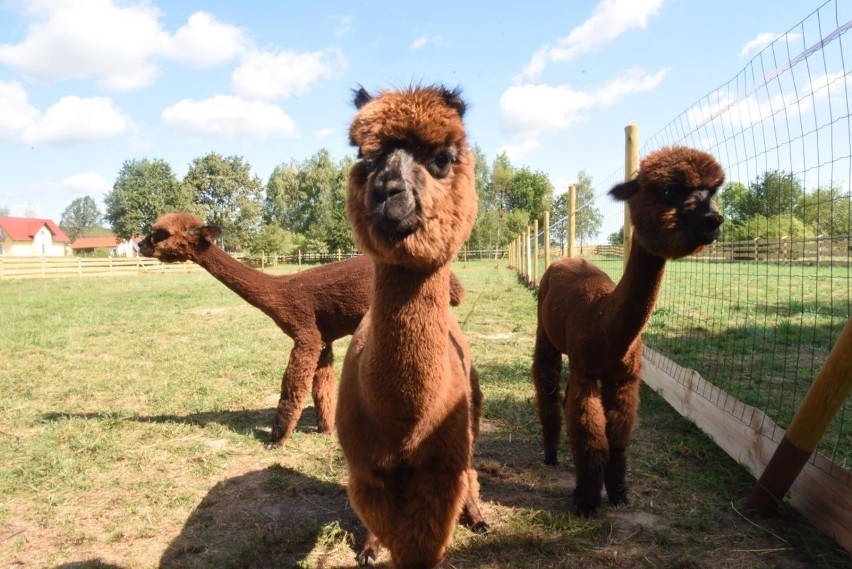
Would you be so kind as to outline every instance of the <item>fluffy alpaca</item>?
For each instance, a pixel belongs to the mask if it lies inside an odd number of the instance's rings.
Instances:
[[[642,161],[637,179],[614,186],[609,193],[618,200],[627,200],[634,229],[634,239],[625,271],[617,287],[603,271],[581,259],[564,259],[550,266],[541,279],[538,297],[538,322],[532,369],[539,417],[542,425],[546,464],[556,465],[561,425],[560,380],[563,353],[568,355],[570,375],[564,400],[567,428],[576,471],[575,506],[582,515],[592,514],[600,505],[602,485],[613,505],[627,502],[626,453],[638,407],[642,350],[641,333],[650,317],[662,282],[666,259],[676,259],[700,251],[719,237],[722,217],[711,198],[724,181],[724,171],[710,154],[683,147],[670,147],[653,152]]]
[[[169,263],[192,260],[245,300],[269,316],[294,343],[281,383],[281,392],[268,448],[281,445],[295,428],[307,393],[311,386],[319,432],[326,434],[331,433],[335,420],[333,352],[332,342],[353,333],[368,309],[373,270],[373,264],[368,258],[361,256],[312,268],[295,274],[275,276],[250,268],[212,243],[221,233],[221,228],[204,225],[199,218],[187,213],[170,213],[158,218],[151,233],[139,245],[141,254]],[[456,306],[464,295],[463,287],[453,274],[451,300]]]
[[[457,92],[440,87],[414,87],[400,91],[383,91],[374,99],[361,88],[355,95],[356,114],[350,129],[350,143],[358,148],[360,160],[351,168],[346,209],[358,243],[375,264],[371,307],[351,341],[343,366],[338,405],[338,436],[349,467],[348,494],[352,505],[368,532],[358,558],[360,564],[370,564],[375,557],[380,543],[388,547],[395,567],[434,567],[440,563],[460,515],[476,531],[488,530],[477,507],[478,483],[472,461],[481,405],[481,393],[463,333],[448,307],[450,263],[469,234],[477,210],[473,175],[474,157],[468,148],[462,118],[466,106]]]

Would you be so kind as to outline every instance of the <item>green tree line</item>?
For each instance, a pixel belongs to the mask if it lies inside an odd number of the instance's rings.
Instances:
[[[179,180],[170,164],[161,159],[136,159],[124,161],[112,188],[105,197],[106,210],[102,216],[92,197],[77,198],[63,213],[61,224],[73,237],[90,233],[102,220],[110,225],[114,234],[122,238],[147,234],[158,217],[170,211],[187,211],[223,228],[223,246],[229,251],[288,255],[298,250],[317,252],[352,251],[357,249],[345,212],[345,199],[349,170],[355,160],[351,155],[335,161],[326,148],[302,161],[292,160],[276,166],[266,183],[252,173],[250,165],[240,156],[223,156],[213,153],[194,159],[183,179]],[[476,189],[479,199],[478,217],[468,244],[471,249],[502,249],[536,219],[542,219],[544,212],[554,207],[564,209],[564,196],[554,199],[554,188],[546,173],[513,165],[505,153],[498,154],[490,164],[480,147],[474,145]],[[576,232],[580,239],[593,235],[600,226],[600,213],[594,209],[590,178],[581,171],[578,186],[578,208],[582,205],[586,221]],[[554,240],[565,239],[564,231],[558,230]]]

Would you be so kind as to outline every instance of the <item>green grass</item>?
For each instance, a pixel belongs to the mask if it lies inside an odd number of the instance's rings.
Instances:
[[[345,495],[346,467],[335,438],[317,434],[310,401],[296,431],[280,450],[264,450],[291,342],[269,319],[205,273],[93,279],[0,281],[0,464],[0,566],[49,567],[354,567],[354,545],[362,535]],[[535,298],[502,263],[474,262],[454,267],[467,289],[466,301],[455,311],[466,332],[485,395],[482,435],[476,457],[482,488],[482,508],[494,531],[486,537],[458,528],[447,559],[446,567],[841,567],[850,558],[787,506],[771,518],[745,520],[737,505],[755,482],[707,438],[646,388],[629,458],[630,506],[614,509],[605,505],[598,516],[583,519],[570,513],[573,470],[566,447],[561,467],[543,467],[529,371],[535,325]],[[338,371],[348,339],[335,344]]]

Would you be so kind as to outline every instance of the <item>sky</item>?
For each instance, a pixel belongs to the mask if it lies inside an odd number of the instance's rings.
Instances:
[[[740,72],[761,49],[819,7],[825,0],[581,0],[468,2],[435,0],[425,4],[373,1],[291,1],[0,0],[0,206],[15,216],[31,214],[57,221],[74,199],[90,195],[100,207],[126,160],[163,159],[181,179],[194,159],[212,152],[241,156],[265,184],[277,164],[303,160],[326,147],[335,161],[355,152],[348,146],[348,126],[353,114],[352,89],[362,85],[370,92],[421,83],[460,87],[469,106],[465,119],[470,144],[478,144],[490,161],[505,151],[514,165],[546,172],[559,195],[584,171],[596,182],[623,168],[624,126],[637,123],[640,137],[656,132],[695,102]]]

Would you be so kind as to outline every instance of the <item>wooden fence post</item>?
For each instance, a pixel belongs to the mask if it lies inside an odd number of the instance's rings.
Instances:
[[[772,510],[783,498],[816,448],[835,416],[852,391],[852,318],[844,327],[821,369],[805,396],[782,440],[746,501],[749,507],[765,512]]]
[[[538,285],[539,263],[539,245],[538,234],[539,226],[538,219],[535,219],[533,225],[533,252],[532,261],[533,259],[532,283],[534,287]]]
[[[544,215],[544,267],[546,271],[550,264],[550,212],[545,210]]]
[[[528,225],[525,232],[525,243],[524,247],[525,251],[525,260],[526,260],[524,277],[526,282],[529,284],[532,273],[531,245],[530,240],[530,236],[531,230]]]
[[[638,125],[629,125],[625,127],[625,181],[633,180],[638,174],[639,160]],[[630,217],[629,205],[625,201],[624,206],[624,242],[623,246],[624,250],[623,265],[625,269],[628,261],[632,242],[632,237],[633,229]]]
[[[301,270],[302,260],[302,253],[300,249],[298,250],[297,251],[297,258],[298,266],[297,271],[299,271]]]
[[[569,185],[568,196],[568,215],[567,248],[567,255],[570,259],[575,257],[575,250],[576,220],[576,185]]]

